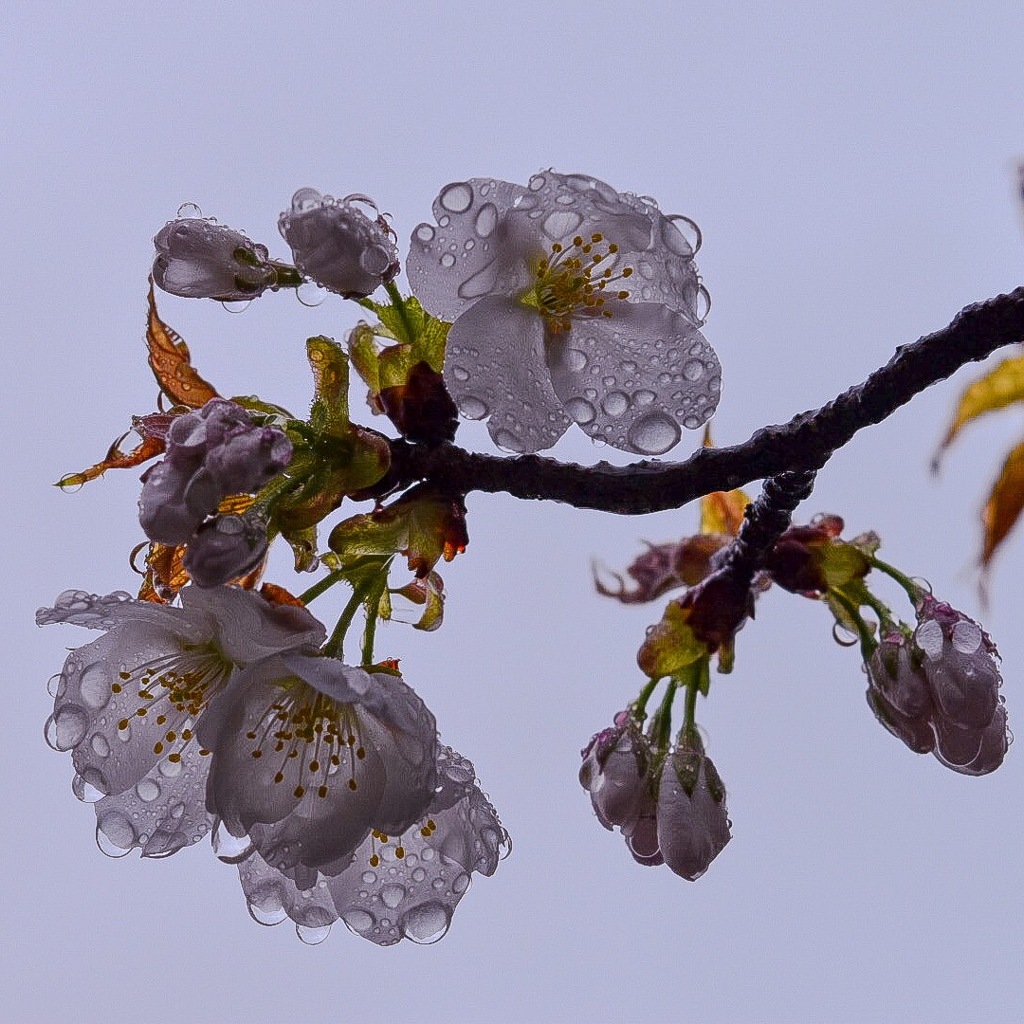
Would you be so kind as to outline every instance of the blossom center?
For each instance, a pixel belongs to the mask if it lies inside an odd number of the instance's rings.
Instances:
[[[520,297],[521,303],[540,312],[552,333],[564,333],[570,329],[573,317],[579,315],[611,317],[611,311],[604,308],[608,298],[627,299],[630,291],[614,287],[632,275],[633,268],[627,266],[617,273],[614,264],[619,247],[614,243],[606,244],[601,233],[593,233],[587,241],[578,234],[567,247],[558,242],[552,243],[550,253],[537,260],[533,267],[535,282]]]
[[[360,723],[353,705],[339,703],[295,678],[282,683],[283,694],[268,706],[256,727],[246,732],[246,738],[255,742],[250,755],[257,760],[267,755],[279,758],[279,766],[272,780],[277,785],[287,780],[294,785],[293,794],[299,800],[310,790],[320,798],[327,798],[329,791],[329,780],[340,771],[344,761],[348,766],[348,788],[357,790],[356,765],[367,756],[360,737]]]
[[[173,763],[181,762],[181,751],[194,737],[193,725],[217,692],[226,684],[236,666],[213,646],[190,647],[139,666],[132,671],[121,670],[118,681],[111,686],[112,693],[117,695],[136,687],[137,706],[133,715],[118,721],[118,732],[126,736],[134,723],[158,729],[152,750],[155,755],[165,755]],[[198,752],[203,756],[209,756],[209,751],[204,748]]]

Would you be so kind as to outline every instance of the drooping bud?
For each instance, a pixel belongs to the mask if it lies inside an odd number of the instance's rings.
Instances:
[[[201,587],[215,587],[243,577],[255,569],[266,555],[268,544],[266,523],[261,516],[252,514],[238,515],[220,515],[201,525],[189,543],[182,563],[194,583]]]
[[[394,277],[399,268],[398,253],[386,221],[378,214],[373,220],[355,204],[366,205],[376,214],[376,206],[367,196],[355,194],[338,201],[311,188],[302,188],[293,195],[290,208],[279,216],[279,230],[292,250],[296,265],[302,273],[325,288],[348,298],[366,296]]]
[[[156,255],[153,266],[153,279],[157,286],[169,293],[188,298],[211,298],[223,301],[236,301],[254,298],[276,283],[277,274],[270,262],[267,247],[254,243],[242,233],[208,219],[197,217],[169,221],[154,238]]]
[[[603,826],[609,830],[616,826],[622,826],[624,832],[637,821],[646,791],[646,777],[650,756],[647,742],[627,711],[616,714],[614,726],[598,732],[581,752],[583,759],[579,774],[580,783],[590,794],[595,813]]]

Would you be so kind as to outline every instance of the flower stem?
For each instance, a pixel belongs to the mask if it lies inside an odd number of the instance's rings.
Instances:
[[[829,592],[832,596],[845,610],[857,629],[860,639],[860,645],[864,661],[867,662],[873,654],[876,645],[870,630],[860,613],[857,605],[839,590],[830,590]]]
[[[679,683],[675,679],[670,679],[661,703],[652,718],[648,734],[652,742],[657,750],[665,750],[669,746],[671,731],[671,709]]]
[[[415,340],[415,330],[408,316],[405,300],[398,288],[392,280],[385,284],[385,288],[392,302],[392,304],[397,311],[402,322],[406,336],[403,340],[407,342],[411,342]]]
[[[906,592],[912,604],[916,606],[925,592],[924,588],[890,564],[872,555],[870,560],[873,568],[877,569],[891,578]]]
[[[329,573],[322,579],[310,587],[297,597],[304,604],[307,604],[321,595],[338,582],[345,578],[344,573],[339,570],[336,570]]]
[[[355,588],[323,650],[324,656],[342,658],[344,640],[356,612],[365,598],[368,587],[365,585]]]
[[[632,709],[633,717],[639,722],[643,722],[646,718],[646,706],[651,695],[658,684],[659,679],[651,679],[645,684],[633,705]]]

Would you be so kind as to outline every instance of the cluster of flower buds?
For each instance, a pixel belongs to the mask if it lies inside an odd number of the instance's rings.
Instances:
[[[724,786],[695,728],[683,728],[673,748],[660,748],[640,728],[629,710],[617,713],[613,726],[596,734],[581,752],[580,784],[589,792],[597,819],[609,830],[618,827],[634,860],[646,866],[666,864],[676,874],[692,882],[700,877],[731,838]]]
[[[1007,715],[999,690],[1001,683],[995,646],[976,621],[928,595],[922,596],[917,609],[917,627],[912,633],[897,628],[882,637],[866,664],[869,682],[866,699],[880,723],[917,753],[932,753],[946,766],[964,775],[984,775],[1000,767],[1008,747]]]
[[[229,496],[254,493],[281,472],[292,459],[292,444],[284,432],[274,427],[258,425],[244,408],[233,402],[214,397],[201,408],[172,418],[165,434],[165,458],[145,471],[139,505],[140,524],[150,541],[173,546],[186,545],[185,566],[194,583],[211,588],[243,576],[260,564],[268,547],[266,523],[255,510],[241,514],[217,514],[221,501]]]

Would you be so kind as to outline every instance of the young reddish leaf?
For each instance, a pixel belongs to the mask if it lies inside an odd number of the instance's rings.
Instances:
[[[149,364],[163,393],[174,403],[196,409],[202,407],[212,398],[218,397],[217,391],[192,368],[189,350],[183,339],[159,318],[156,307],[153,282],[151,277],[148,298],[149,306],[147,330],[147,343],[149,354]]]
[[[299,598],[292,594],[285,588],[265,581],[261,586],[259,592],[261,596],[271,604],[304,607],[306,606]]]
[[[991,371],[970,383],[961,394],[954,417],[933,460],[933,469],[937,469],[941,456],[964,426],[982,414],[1000,409],[1024,398],[1024,356],[1018,356],[1003,361]]]
[[[981,562],[984,568],[988,566],[997,550],[1017,521],[1024,506],[1024,443],[1020,443],[1009,452],[982,512],[982,519],[984,531]]]

